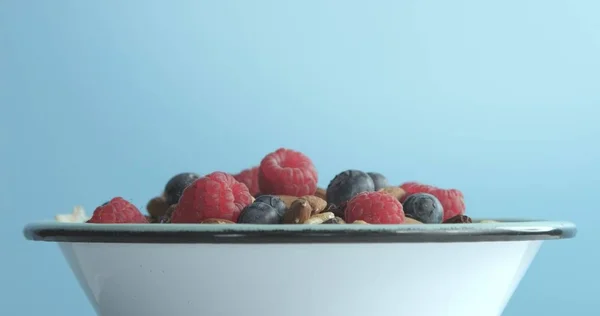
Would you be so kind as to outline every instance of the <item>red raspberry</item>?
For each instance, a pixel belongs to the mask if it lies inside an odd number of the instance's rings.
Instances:
[[[96,208],[92,216],[88,221],[88,223],[148,223],[146,217],[132,204],[120,197],[115,197],[107,203]]]
[[[399,200],[402,204],[406,198],[411,195],[417,193],[431,193],[429,192],[435,189],[437,189],[433,186],[427,185],[416,182],[407,182],[399,186],[407,193]]]
[[[318,179],[317,171],[310,159],[302,153],[287,149],[281,148],[276,151],[267,155],[261,162],[259,169],[259,183],[260,193],[264,194],[297,196],[312,195],[316,192]]]
[[[222,219],[237,222],[238,217],[242,209],[252,203],[252,198],[245,184],[239,182],[232,176],[226,173],[220,172],[214,172],[195,181],[185,189],[176,207],[171,216],[171,223],[200,223],[204,220],[209,218]]]
[[[415,182],[408,182],[399,186],[407,193],[399,200],[403,203],[404,201],[409,195],[417,193],[428,193],[434,195],[442,204],[444,211],[444,215],[443,219],[444,221],[455,216],[464,214],[465,210],[465,206],[463,194],[459,190],[453,189],[441,189],[436,187]]]
[[[237,181],[243,183],[247,186],[249,191],[251,195],[255,196],[259,191],[258,178],[258,174],[259,166],[248,169],[246,169],[233,176]]]
[[[405,216],[402,205],[396,198],[389,194],[381,192],[364,192],[357,195],[348,202],[345,209],[345,216],[346,222],[351,223],[357,220],[362,220],[371,224],[402,224],[405,220]]]
[[[443,207],[444,213],[443,219],[444,221],[458,215],[463,215],[465,212],[465,206],[463,194],[459,190],[453,189],[442,189],[436,188],[429,192],[428,192],[436,197],[441,203]]]

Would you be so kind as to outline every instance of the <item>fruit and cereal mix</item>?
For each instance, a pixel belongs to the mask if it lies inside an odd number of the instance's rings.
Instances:
[[[65,222],[110,223],[146,223],[169,224],[183,223],[208,224],[406,224],[472,223],[471,219],[465,215],[464,195],[457,189],[445,189],[415,182],[407,182],[398,186],[390,185],[385,176],[379,173],[356,170],[346,170],[336,175],[325,189],[317,187],[318,173],[312,161],[305,154],[289,149],[281,148],[263,157],[259,165],[234,174],[214,172],[204,176],[191,172],[177,174],[166,183],[162,195],[152,198],[146,206],[148,215],[142,214],[137,207],[120,197],[116,197],[96,208],[91,218],[86,218],[82,208],[78,206],[71,215],[57,215],[57,220]]]

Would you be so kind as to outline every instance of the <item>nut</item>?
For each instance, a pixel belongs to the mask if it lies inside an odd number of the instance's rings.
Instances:
[[[312,209],[309,203],[306,199],[301,198],[295,200],[288,209],[284,215],[283,223],[288,224],[302,224],[311,217]]]
[[[201,222],[203,224],[236,224],[233,222],[228,220],[215,218],[208,218]]]
[[[160,196],[162,197],[156,197],[150,200],[147,204],[146,208],[148,212],[149,215],[156,218],[163,216],[169,207],[164,197]]]
[[[277,196],[282,200],[288,209],[291,209],[296,201],[301,200],[307,202],[309,206],[311,215],[321,213],[327,206],[327,202],[324,200],[316,196],[309,195],[298,198],[293,196],[282,195]]]
[[[409,217],[406,217],[404,223],[405,224],[423,224],[423,223],[419,221]]]
[[[316,192],[315,192],[314,196],[316,196],[324,200],[326,200],[326,190],[322,188],[317,188]]]
[[[341,217],[337,217],[337,216],[333,218],[323,222],[323,224],[346,224],[346,223]],[[323,213],[322,213],[320,214],[325,214]]]
[[[295,201],[299,198],[298,197],[286,195],[278,195],[278,196],[285,204],[288,209],[291,208],[292,205],[294,201]]]
[[[176,208],[178,204],[174,204],[170,206],[165,213],[160,219],[160,223],[171,223],[171,218],[172,214]]]
[[[449,224],[458,223],[472,223],[472,219],[469,217],[465,215],[457,215],[455,216],[450,218],[444,221],[443,223]]]
[[[357,220],[352,223],[353,224],[365,224],[369,225],[367,224],[370,224],[362,220]]]
[[[150,223],[160,223],[160,219],[149,215],[145,215],[145,217],[149,224]]]
[[[308,201],[309,205],[311,206],[312,210],[311,214],[317,214],[322,212],[327,206],[327,202],[321,198],[316,196],[303,196],[302,198]]]
[[[383,192],[389,194],[393,196],[398,200],[399,200],[405,196],[407,194],[406,193],[402,188],[398,187],[386,187],[379,190],[377,191],[379,192]]]
[[[336,218],[335,217],[335,215],[331,212],[327,212],[323,213],[320,213],[312,216],[307,220],[303,223],[306,224],[321,224],[328,220]]]
[[[71,214],[59,214],[55,216],[55,220],[58,222],[73,223],[83,223],[87,222],[90,218],[86,216],[84,208],[81,206],[75,206],[73,209]]]
[[[324,211],[325,212],[333,212],[336,216],[341,218],[343,219],[345,215],[345,209],[346,205],[344,202],[341,206],[337,206],[334,204],[328,204]]]

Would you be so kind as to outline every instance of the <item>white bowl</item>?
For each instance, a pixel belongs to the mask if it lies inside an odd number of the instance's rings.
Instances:
[[[574,237],[576,233],[575,225],[567,222],[517,221],[505,221],[497,223],[418,225],[264,225],[111,224],[36,223],[26,226],[24,233],[28,239],[57,242],[87,296],[99,315],[108,316],[156,315],[283,316],[364,316],[368,315],[447,316],[485,316],[500,315],[537,252],[543,240]]]

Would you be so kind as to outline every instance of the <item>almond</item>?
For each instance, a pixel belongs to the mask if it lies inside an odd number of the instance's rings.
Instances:
[[[386,187],[381,189],[377,192],[383,192],[389,194],[393,196],[397,199],[399,200],[405,196],[407,194],[406,193],[402,188],[398,187]]]
[[[311,206],[312,210],[311,214],[317,214],[322,212],[327,206],[327,202],[321,198],[316,196],[303,196],[302,198],[308,201],[309,205]]]
[[[215,218],[209,218],[202,221],[202,224],[236,224],[233,222],[228,220]]]
[[[279,197],[285,204],[288,209],[290,208],[294,201],[295,201],[299,198],[298,197],[285,195],[280,195],[276,196]]]
[[[322,188],[317,188],[316,192],[315,192],[314,196],[316,196],[324,200],[326,200],[326,190]]]
[[[177,204],[172,204],[167,210],[161,220],[161,223],[171,223],[171,218],[172,214],[176,208],[177,206]]]
[[[302,224],[311,217],[312,209],[309,203],[306,199],[301,198],[295,200],[288,209],[284,215],[283,223],[288,224]]]
[[[406,217],[404,223],[405,224],[423,224],[423,223],[417,220],[413,219],[409,217]]]
[[[472,223],[472,219],[469,217],[465,215],[457,215],[455,216],[450,218],[442,222],[445,223],[451,224],[462,223]]]
[[[326,212],[324,213],[320,213],[312,216],[307,220],[303,223],[306,224],[320,224],[328,220],[335,218],[335,215],[331,212]]]
[[[148,212],[148,214],[152,216],[153,217],[158,218],[164,215],[169,207],[164,197],[155,197],[148,202],[146,208]]]

